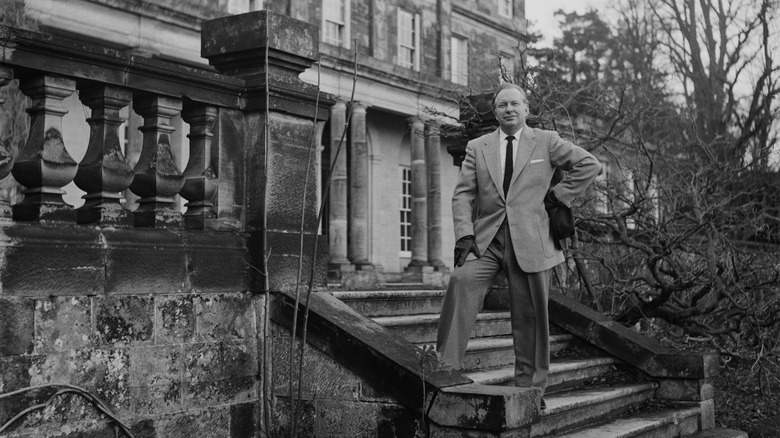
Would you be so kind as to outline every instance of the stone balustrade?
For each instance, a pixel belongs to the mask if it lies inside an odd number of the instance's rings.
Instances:
[[[222,111],[233,111],[246,105],[243,80],[219,74],[208,68],[198,69],[33,32],[3,28],[9,39],[4,44],[9,54],[0,61],[0,88],[18,81],[18,89],[31,100],[28,109],[30,128],[26,142],[15,153],[9,144],[0,145],[0,178],[12,178],[23,187],[21,202],[1,198],[6,212],[1,217],[24,223],[76,224],[129,228],[155,228],[201,230],[235,230],[241,227],[243,189],[236,187],[242,164],[241,156],[223,156],[219,138],[214,132]],[[68,110],[62,102],[75,94],[86,109],[83,124],[89,126],[89,139],[87,145],[75,144],[64,134],[63,123]],[[126,122],[130,108],[143,119],[139,132],[127,134],[143,137],[138,163],[131,166],[120,143],[120,127]],[[75,208],[62,198],[71,182],[84,192],[82,206]],[[171,120],[178,115],[189,127],[189,144],[177,140]],[[124,202],[128,189],[137,199],[137,208],[130,212]],[[189,159],[183,171],[174,159],[187,149]],[[186,212],[182,214],[177,195],[184,199]],[[225,138],[237,139],[229,129],[223,129]],[[72,158],[83,154],[79,163]],[[237,145],[229,145],[233,155]],[[229,177],[219,178],[224,171]]]

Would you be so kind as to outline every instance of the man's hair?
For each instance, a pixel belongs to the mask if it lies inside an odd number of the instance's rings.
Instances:
[[[508,89],[515,89],[521,92],[522,98],[523,103],[528,107],[529,103],[525,90],[519,85],[513,83],[505,82],[497,87],[493,95],[492,102],[492,107],[495,111],[495,104],[497,96],[501,91]]]

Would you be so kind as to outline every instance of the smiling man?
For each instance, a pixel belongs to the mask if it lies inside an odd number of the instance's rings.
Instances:
[[[538,387],[544,395],[549,367],[549,345],[548,300],[552,268],[564,261],[564,255],[556,246],[550,233],[550,222],[544,204],[560,204],[569,206],[594,180],[600,169],[598,160],[583,149],[561,138],[554,132],[526,127],[528,101],[523,88],[513,84],[503,84],[494,94],[493,109],[500,128],[468,143],[452,200],[454,227],[456,237],[455,266],[445,297],[438,329],[437,348],[442,360],[459,369],[478,313],[491,282],[500,271],[505,271],[509,286],[511,320],[515,358],[515,385],[525,387]],[[557,167],[568,172],[566,178],[550,190],[550,182]],[[546,408],[542,399],[541,408]]]

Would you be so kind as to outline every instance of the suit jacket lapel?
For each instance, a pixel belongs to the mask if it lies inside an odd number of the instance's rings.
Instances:
[[[498,130],[496,130],[487,138],[483,147],[483,153],[490,176],[494,183],[497,190],[503,199],[503,183],[501,169],[500,153],[499,150],[500,146],[499,143],[500,139]]]
[[[530,128],[526,126],[522,131],[518,145],[517,155],[515,160],[512,178],[510,185],[510,191],[511,189],[511,185],[515,182],[519,175],[530,159],[532,153],[536,146],[536,143],[534,139],[534,135]]]

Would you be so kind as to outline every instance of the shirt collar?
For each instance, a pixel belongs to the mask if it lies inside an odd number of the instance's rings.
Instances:
[[[509,135],[505,134],[503,130],[499,129],[500,137],[500,142],[501,144],[505,143],[506,139]],[[517,140],[519,139],[523,129],[523,127],[521,127],[518,131],[513,134],[514,139]]]

